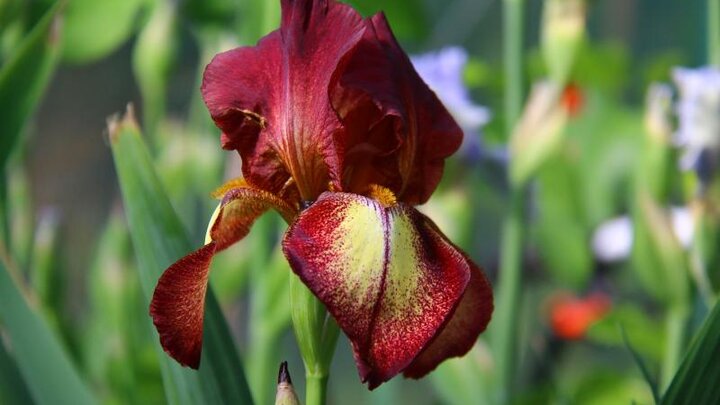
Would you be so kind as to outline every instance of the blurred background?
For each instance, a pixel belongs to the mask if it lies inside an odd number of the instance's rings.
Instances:
[[[371,393],[359,382],[347,340],[341,336],[330,376],[329,404],[412,403],[653,403],[653,385],[661,394],[669,385],[693,337],[714,304],[719,279],[713,250],[718,219],[714,175],[720,124],[720,74],[711,68],[700,78],[694,68],[713,64],[712,1],[634,0],[396,0],[349,0],[365,17],[384,9],[394,32],[420,72],[465,130],[467,140],[448,164],[442,185],[423,210],[485,269],[495,286],[497,312],[482,340],[465,359],[449,361],[429,377],[418,381],[397,377]],[[132,102],[159,181],[193,247],[201,245],[215,202],[208,195],[226,179],[239,175],[239,157],[219,148],[219,135],[198,93],[202,70],[216,52],[254,43],[279,25],[279,3],[265,0],[69,0],[60,5],[50,0],[0,0],[0,95],[1,156],[4,167],[1,199],[5,267],[70,361],[95,402],[113,404],[170,402],[138,272],[137,240],[131,238],[106,121]],[[287,359],[299,393],[303,394],[303,370],[285,306],[288,268],[275,246],[283,228],[275,216],[260,220],[257,233],[217,258],[211,280],[241,357],[255,402],[272,402],[277,362]],[[0,313],[0,403],[45,403],[32,380],[42,370],[25,366],[7,314]],[[708,132],[702,141],[683,138],[683,104],[697,98],[711,118],[690,118]],[[695,97],[703,88],[712,94]]]

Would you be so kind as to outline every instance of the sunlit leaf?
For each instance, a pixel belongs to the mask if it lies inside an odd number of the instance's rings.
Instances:
[[[163,270],[176,260],[192,250],[192,246],[163,189],[155,171],[148,151],[142,139],[135,120],[130,109],[124,120],[110,122],[110,137],[128,221],[140,271],[140,280],[146,301],[149,305],[155,285]],[[249,390],[237,352],[219,306],[212,290],[208,290],[205,315],[203,357],[199,372],[184,369],[162,352],[161,361],[168,400],[173,403],[252,403]]]

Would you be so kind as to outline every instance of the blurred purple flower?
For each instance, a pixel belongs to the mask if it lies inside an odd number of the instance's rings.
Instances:
[[[460,155],[471,161],[477,161],[487,152],[483,150],[481,135],[483,126],[488,123],[491,117],[491,113],[486,107],[476,104],[471,100],[468,90],[464,84],[463,75],[468,57],[467,53],[463,48],[456,46],[444,48],[438,51],[426,53],[421,55],[411,56],[411,60],[416,70],[443,103],[465,133],[463,143],[459,151]]]
[[[707,182],[717,166],[718,156],[720,152],[720,70],[714,67],[702,67],[694,69],[680,67],[673,70],[673,78],[679,90],[679,100],[676,107],[678,116],[678,128],[675,134],[675,142],[684,149],[680,162],[680,167],[685,170],[696,170],[701,181]]]

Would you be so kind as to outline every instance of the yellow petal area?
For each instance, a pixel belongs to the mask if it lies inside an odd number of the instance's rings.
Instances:
[[[435,229],[424,216],[411,207],[403,204],[387,205],[370,198],[348,193],[324,193],[314,204],[302,213],[288,231],[283,243],[284,251],[293,269],[326,306],[353,343],[362,378],[373,388],[404,369],[440,330],[454,310],[470,278],[470,267],[465,257]]]

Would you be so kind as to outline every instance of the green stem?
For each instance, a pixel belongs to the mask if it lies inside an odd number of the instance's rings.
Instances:
[[[339,328],[336,322],[327,312],[324,306],[300,280],[296,275],[292,274],[290,291],[291,313],[296,339],[304,362],[306,374],[306,405],[321,405],[325,404],[327,381],[331,362],[334,355],[337,339],[339,335]]]
[[[326,403],[327,396],[326,391],[328,378],[327,374],[323,375],[315,375],[308,373],[306,375],[306,405],[321,405]]]
[[[716,67],[720,67],[720,0],[707,0],[707,51],[708,63]]]
[[[522,55],[523,21],[523,4],[524,0],[503,0],[503,38],[504,60],[504,85],[505,103],[504,103],[506,127],[506,132],[509,136],[512,132],[513,128],[521,113],[522,105],[523,73]]]
[[[10,224],[10,217],[8,201],[7,184],[7,172],[0,173],[0,243],[4,244],[7,251],[10,252],[12,251]]]
[[[490,337],[494,352],[497,375],[498,402],[505,403],[508,399],[515,369],[520,291],[522,283],[521,264],[523,252],[523,234],[524,194],[522,186],[512,188],[510,198],[510,208],[503,223],[499,275],[497,291],[496,309]],[[521,114],[523,94],[522,44],[523,32],[523,0],[503,0],[503,25],[505,116],[506,133],[509,139]]]
[[[500,264],[497,292],[496,309],[493,322],[491,339],[493,344],[498,381],[497,386],[500,391],[499,399],[501,403],[507,402],[512,384],[516,361],[518,325],[520,302],[520,292],[522,284],[523,230],[524,202],[524,193],[520,190],[516,190],[511,197],[511,206],[503,225]]]
[[[666,329],[665,344],[665,348],[661,370],[660,392],[664,392],[669,386],[679,366],[684,349],[684,343],[687,315],[689,311],[683,306],[670,307],[667,313],[665,323]]]

